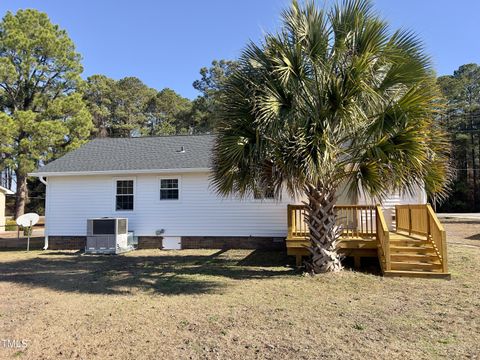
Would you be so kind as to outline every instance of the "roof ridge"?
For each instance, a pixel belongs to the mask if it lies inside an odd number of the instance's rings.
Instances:
[[[174,135],[151,135],[147,136],[129,137],[97,137],[90,140],[90,141],[99,140],[121,140],[119,139],[128,140],[140,139],[153,138],[165,138],[186,137],[194,137],[211,136],[215,136],[215,134],[176,134]]]

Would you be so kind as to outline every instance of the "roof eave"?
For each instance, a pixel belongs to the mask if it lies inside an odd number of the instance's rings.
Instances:
[[[194,173],[209,172],[212,170],[209,168],[179,168],[175,169],[150,169],[128,170],[113,170],[91,171],[76,171],[54,172],[37,172],[29,173],[28,176],[39,177],[66,176],[71,176],[106,175],[119,175],[142,174],[155,174],[178,173]]]

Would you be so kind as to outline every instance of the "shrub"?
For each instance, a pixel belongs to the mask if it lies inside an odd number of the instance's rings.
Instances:
[[[6,231],[16,231],[17,229],[17,225],[15,221],[11,219],[6,221],[5,230]]]

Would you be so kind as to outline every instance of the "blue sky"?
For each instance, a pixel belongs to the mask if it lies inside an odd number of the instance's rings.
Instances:
[[[238,56],[242,48],[249,39],[258,41],[264,32],[275,30],[279,25],[279,12],[289,4],[289,0],[178,0],[166,1],[144,0],[79,0],[75,1],[55,0],[3,0],[0,4],[0,14],[22,8],[34,8],[48,13],[52,21],[67,30],[83,57],[84,76],[101,73],[116,79],[126,76],[137,76],[149,86],[159,89],[170,87],[185,97],[194,98],[197,94],[191,83],[199,77],[198,72],[201,67],[208,66],[213,59],[232,59]],[[461,64],[480,61],[480,28],[477,24],[480,11],[480,0],[375,0],[376,7],[382,16],[389,20],[393,27],[403,27],[413,30],[424,40],[427,50],[431,54],[438,74],[450,74]]]

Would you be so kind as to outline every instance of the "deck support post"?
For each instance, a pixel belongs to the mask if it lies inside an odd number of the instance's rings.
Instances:
[[[298,254],[296,256],[296,265],[297,267],[301,267],[302,263],[302,255]]]
[[[357,269],[361,268],[361,257],[357,255],[355,256],[354,257],[354,268]]]

